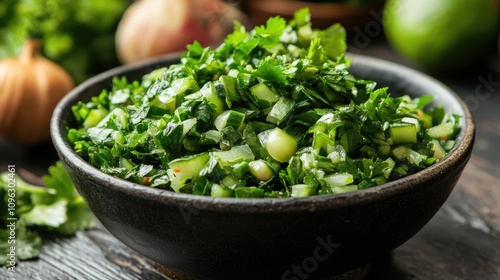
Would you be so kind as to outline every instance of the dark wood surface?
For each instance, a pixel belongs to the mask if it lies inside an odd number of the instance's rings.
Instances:
[[[389,255],[371,264],[367,279],[500,279],[500,123],[500,64],[498,55],[494,53],[488,58],[469,70],[448,76],[432,75],[456,91],[467,103],[471,109],[477,125],[477,137],[472,157],[455,189],[445,204],[430,222],[416,235]],[[45,243],[39,259],[20,263],[14,274],[8,272],[5,267],[0,268],[0,279],[179,279],[167,270],[128,248],[97,224],[95,229],[78,233],[74,238],[53,238]],[[53,147],[49,144],[31,148],[22,148],[0,140],[0,171],[6,170],[8,164],[15,164],[18,168],[24,168],[38,175],[44,174],[48,166],[57,160]],[[386,43],[383,38],[372,38],[366,42],[350,48],[358,53],[382,58],[415,67],[397,55]]]

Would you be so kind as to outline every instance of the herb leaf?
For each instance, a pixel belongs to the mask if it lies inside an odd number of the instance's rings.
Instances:
[[[15,176],[16,188],[16,204],[15,213],[9,212],[7,206],[9,197],[8,193],[9,185],[9,179],[12,174],[7,172],[0,174],[0,197],[3,201],[0,210],[0,264],[4,266],[7,262],[5,258],[10,251],[9,238],[11,228],[7,227],[11,223],[11,219],[13,213],[17,219],[15,223],[16,233],[15,245],[17,249],[17,259],[24,260],[35,258],[39,256],[42,243],[42,238],[38,231],[48,231],[65,236],[70,236],[81,230],[85,230],[93,227],[94,220],[93,215],[83,200],[76,192],[72,182],[61,163],[57,161],[55,165],[49,167],[48,174],[42,177],[46,186],[36,186],[28,183],[19,177]]]

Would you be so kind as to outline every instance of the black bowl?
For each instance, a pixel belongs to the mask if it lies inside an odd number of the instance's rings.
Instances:
[[[110,87],[113,76],[127,76],[131,81],[158,67],[178,62],[178,56],[168,56],[138,64],[120,67],[101,74],[79,85],[59,103],[54,112],[51,125],[52,138],[60,159],[74,182],[77,189],[101,223],[122,242],[143,255],[175,271],[203,279],[316,279],[346,272],[363,266],[379,256],[386,254],[409,239],[425,225],[444,203],[456,184],[471,155],[475,134],[474,122],[465,104],[454,92],[436,80],[410,69],[389,62],[357,55],[349,55],[352,59],[351,72],[359,77],[377,81],[379,86],[389,86],[393,95],[407,94],[413,97],[432,94],[435,98],[434,105],[443,104],[446,111],[462,115],[460,124],[461,130],[454,149],[438,163],[417,173],[381,186],[345,194],[318,196],[296,199],[250,199],[216,198],[177,193],[143,186],[104,174],[75,154],[66,138],[67,127],[75,124],[70,107],[80,101],[87,101],[103,89]]]

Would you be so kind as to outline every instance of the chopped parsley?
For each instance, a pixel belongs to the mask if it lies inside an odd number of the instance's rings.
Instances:
[[[453,148],[459,128],[459,116],[445,112],[443,107],[426,108],[432,101],[431,95],[413,99],[408,96],[391,97],[388,88],[377,87],[376,82],[357,78],[349,72],[350,61],[344,56],[346,50],[345,29],[337,23],[323,31],[311,28],[309,9],[302,9],[288,22],[279,17],[270,18],[266,24],[247,31],[243,25],[236,23],[233,33],[229,34],[222,45],[215,49],[204,48],[196,42],[188,46],[179,63],[151,71],[139,81],[128,81],[124,78],[115,77],[112,88],[106,89],[86,103],[81,102],[72,107],[78,126],[68,129],[68,139],[78,154],[103,172],[143,185],[186,193],[219,197],[302,197],[314,195],[343,193],[377,186],[425,168],[440,160]]]

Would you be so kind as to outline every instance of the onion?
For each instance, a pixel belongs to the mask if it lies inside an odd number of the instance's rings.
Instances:
[[[50,140],[50,119],[53,111],[58,102],[75,86],[71,77],[63,68],[40,55],[39,50],[41,45],[39,41],[34,39],[29,39],[25,42],[20,58],[8,58],[0,61],[0,133],[3,138],[21,144],[35,144]]]
[[[247,22],[246,16],[234,6],[219,0],[140,0],[133,3],[126,11],[118,25],[115,38],[115,42],[118,58],[124,64],[138,61],[168,53],[184,51],[187,45],[197,41],[203,46],[214,46],[220,44],[226,36],[233,28],[233,20],[238,20],[244,24]]]

